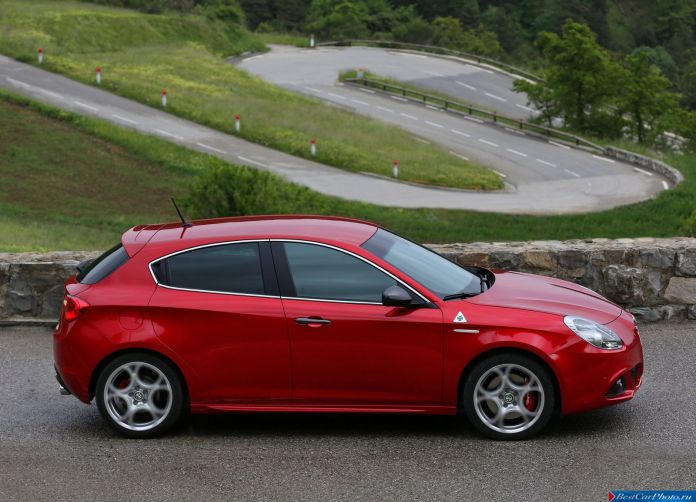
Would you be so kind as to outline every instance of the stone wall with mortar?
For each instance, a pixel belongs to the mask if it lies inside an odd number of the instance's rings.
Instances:
[[[431,245],[432,249],[462,264],[477,265],[497,269],[515,270],[557,277],[579,283],[604,295],[611,300],[630,309],[638,317],[648,321],[680,319],[696,319],[696,238],[655,239],[651,238],[637,239],[516,242]],[[63,292],[62,284],[75,270],[75,266],[82,260],[95,257],[97,252],[55,252],[46,254],[32,253],[0,253],[0,321],[11,319],[57,319]]]

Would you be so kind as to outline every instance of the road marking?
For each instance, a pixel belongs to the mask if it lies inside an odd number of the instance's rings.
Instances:
[[[527,154],[508,148],[505,150],[516,155],[524,157],[527,157]]]
[[[364,89],[366,88],[359,87],[358,89],[363,92],[365,92],[371,94],[375,94],[375,91],[368,89]]]
[[[450,149],[449,153],[466,161],[467,161],[471,160],[467,157],[451,150]]]
[[[615,161],[611,159],[604,157],[596,155],[593,155],[594,158],[610,163],[615,163]]]
[[[669,188],[669,186],[667,182],[663,180],[662,183],[663,186],[665,190],[668,190]]]
[[[412,120],[417,120],[419,119],[415,116],[404,113],[400,113],[400,117],[401,116],[408,118]]]
[[[455,129],[451,129],[451,132],[455,134],[463,136],[469,138],[470,136],[470,135],[466,133]]]
[[[477,90],[476,87],[470,85],[460,81],[456,81],[456,84],[463,86],[471,90],[475,91]]]
[[[97,112],[99,111],[99,109],[93,106],[89,105],[77,100],[72,101],[77,105],[84,108]]]
[[[30,88],[32,87],[31,85],[14,79],[10,77],[6,77],[6,80],[17,85],[18,85],[22,86],[26,88]]]
[[[443,77],[444,75],[440,73],[432,71],[425,70],[424,72],[428,74],[432,75],[436,77]]]
[[[408,102],[408,100],[404,98],[396,96],[389,96],[393,99],[403,102]]]
[[[366,102],[354,99],[350,99],[352,100],[350,101],[360,105],[364,106],[368,106],[370,105]]]
[[[137,124],[137,122],[128,118],[115,114],[111,114],[111,116],[117,119],[127,123],[133,124]]]
[[[328,93],[329,96],[334,97],[338,99],[345,100],[347,100],[348,99],[344,96],[333,93]]]
[[[415,139],[420,142],[426,144],[431,144],[431,142],[421,138],[416,137]]]
[[[527,106],[522,105],[520,104],[516,104],[516,106],[527,111],[532,112],[534,112],[537,111]]]
[[[557,167],[557,165],[553,163],[540,159],[537,158],[536,161],[542,164],[552,167]]]
[[[162,135],[174,138],[180,140],[184,140],[184,138],[180,136],[161,129],[156,129],[154,130]]]
[[[637,167],[633,167],[634,171],[635,171],[648,176],[653,176],[653,173],[642,169]]]
[[[568,169],[564,169],[564,171],[574,176],[579,178],[581,176],[575,172]]]
[[[304,86],[304,88],[313,92],[318,93],[322,93],[322,91],[318,89],[312,87],[306,86]]]
[[[394,113],[394,110],[380,106],[376,106],[376,108],[382,111],[389,113]]]
[[[260,55],[258,55],[252,56],[242,60],[242,62],[246,62],[250,61],[254,59],[258,59],[263,57],[266,55],[262,54]]]
[[[229,153],[225,151],[211,146],[200,142],[195,143],[201,147],[217,153],[224,154]]]
[[[500,176],[500,177],[505,178],[508,176],[496,170],[493,170],[493,172]]]
[[[265,168],[268,167],[264,164],[260,162],[239,155],[236,157],[244,162],[254,164]]]
[[[484,94],[489,97],[503,102],[507,102],[507,99],[487,92]]]
[[[553,141],[549,140],[549,144],[562,148],[568,150],[570,150],[570,147],[566,145],[561,144]]]
[[[426,105],[426,109],[427,108],[437,111],[440,111],[440,108],[437,107],[432,105]]]
[[[526,136],[526,133],[523,132],[513,128],[505,127],[504,129],[508,131],[519,135]]]
[[[429,121],[426,121],[426,125],[427,124],[434,127],[439,128],[444,128],[444,126],[440,124]]]
[[[468,116],[464,116],[465,119],[478,123],[482,124],[483,122],[483,120],[476,118]]]
[[[488,141],[484,139],[479,138],[478,141],[491,146],[494,147],[499,147],[499,145],[493,142]]]
[[[65,98],[61,95],[52,91],[40,88],[36,88],[36,90],[42,93],[53,97],[59,99],[63,99]]]

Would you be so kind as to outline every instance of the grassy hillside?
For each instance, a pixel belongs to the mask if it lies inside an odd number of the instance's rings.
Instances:
[[[100,121],[58,111],[0,91],[0,174],[4,182],[0,187],[0,251],[103,249],[113,244],[127,228],[136,224],[175,220],[168,198],[171,194],[183,200],[189,192],[187,188],[203,171],[220,170],[230,165],[218,159]],[[696,232],[696,215],[693,210],[696,188],[696,156],[684,155],[665,159],[683,171],[687,180],[677,188],[661,194],[653,200],[601,213],[567,216],[531,217],[447,210],[414,210],[387,208],[328,197],[283,180],[269,173],[238,166],[224,176],[227,182],[222,191],[239,193],[247,211],[258,213],[309,213],[343,215],[376,221],[421,242],[445,242],[559,239],[601,237],[673,236]],[[200,216],[213,216],[217,206],[200,199],[192,208]]]
[[[102,67],[103,88],[154,106],[159,106],[161,89],[166,87],[169,97],[168,111],[228,132],[233,132],[234,115],[242,115],[242,136],[249,140],[300,156],[309,157],[309,141],[318,138],[318,161],[353,171],[365,171],[389,175],[393,159],[400,160],[400,177],[413,182],[476,189],[493,189],[502,187],[501,179],[491,171],[454,156],[436,146],[413,142],[413,136],[398,128],[341,110],[319,101],[274,87],[224,62],[221,56],[239,53],[243,50],[260,50],[262,45],[241,28],[230,27],[203,17],[186,15],[149,15],[126,10],[63,2],[0,0],[0,52],[25,61],[35,62],[37,46],[44,49],[46,68],[88,83],[94,83],[94,67]]]

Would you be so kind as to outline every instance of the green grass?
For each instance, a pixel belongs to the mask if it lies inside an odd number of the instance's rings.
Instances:
[[[137,224],[176,220],[168,199],[170,194],[185,199],[187,188],[202,171],[230,165],[218,159],[105,122],[65,113],[0,90],[0,175],[4,181],[0,188],[0,251],[69,250],[104,249],[116,242],[124,230]],[[694,234],[696,219],[696,155],[672,155],[664,159],[685,173],[686,181],[676,188],[645,202],[599,213],[541,217],[426,209],[419,210],[388,208],[328,197],[288,182],[270,173],[237,166],[234,172],[233,191],[244,195],[247,205],[257,213],[308,213],[341,215],[372,220],[419,241],[432,243],[451,242],[559,239],[602,237],[663,237]],[[209,211],[199,216],[213,216],[215,212]]]
[[[24,61],[35,63],[37,46],[44,48],[44,68],[93,85],[95,67],[102,67],[103,88],[153,106],[159,106],[161,90],[167,88],[169,100],[167,111],[226,132],[233,132],[234,115],[242,115],[242,138],[303,157],[310,157],[309,141],[315,137],[318,142],[317,161],[348,170],[390,175],[393,159],[399,159],[401,179],[419,183],[481,190],[502,188],[502,180],[492,171],[452,155],[437,146],[415,142],[412,135],[400,129],[273,86],[223,61],[223,56],[264,49],[263,44],[241,28],[229,27],[202,17],[177,15],[149,15],[131,11],[67,2],[0,0],[0,52]]]

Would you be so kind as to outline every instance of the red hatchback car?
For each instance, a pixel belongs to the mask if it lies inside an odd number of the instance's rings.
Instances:
[[[632,315],[582,286],[546,277],[460,266],[431,251],[368,222],[338,218],[306,216],[267,216],[196,221],[192,226],[177,224],[138,226],[125,233],[120,244],[88,264],[67,281],[63,312],[54,335],[55,364],[61,389],[88,404],[94,398],[102,415],[115,430],[130,437],[147,437],[166,432],[189,410],[193,413],[270,411],[453,414],[463,412],[480,432],[495,439],[525,439],[543,428],[555,413],[569,414],[630,400],[642,381],[642,348]]]

